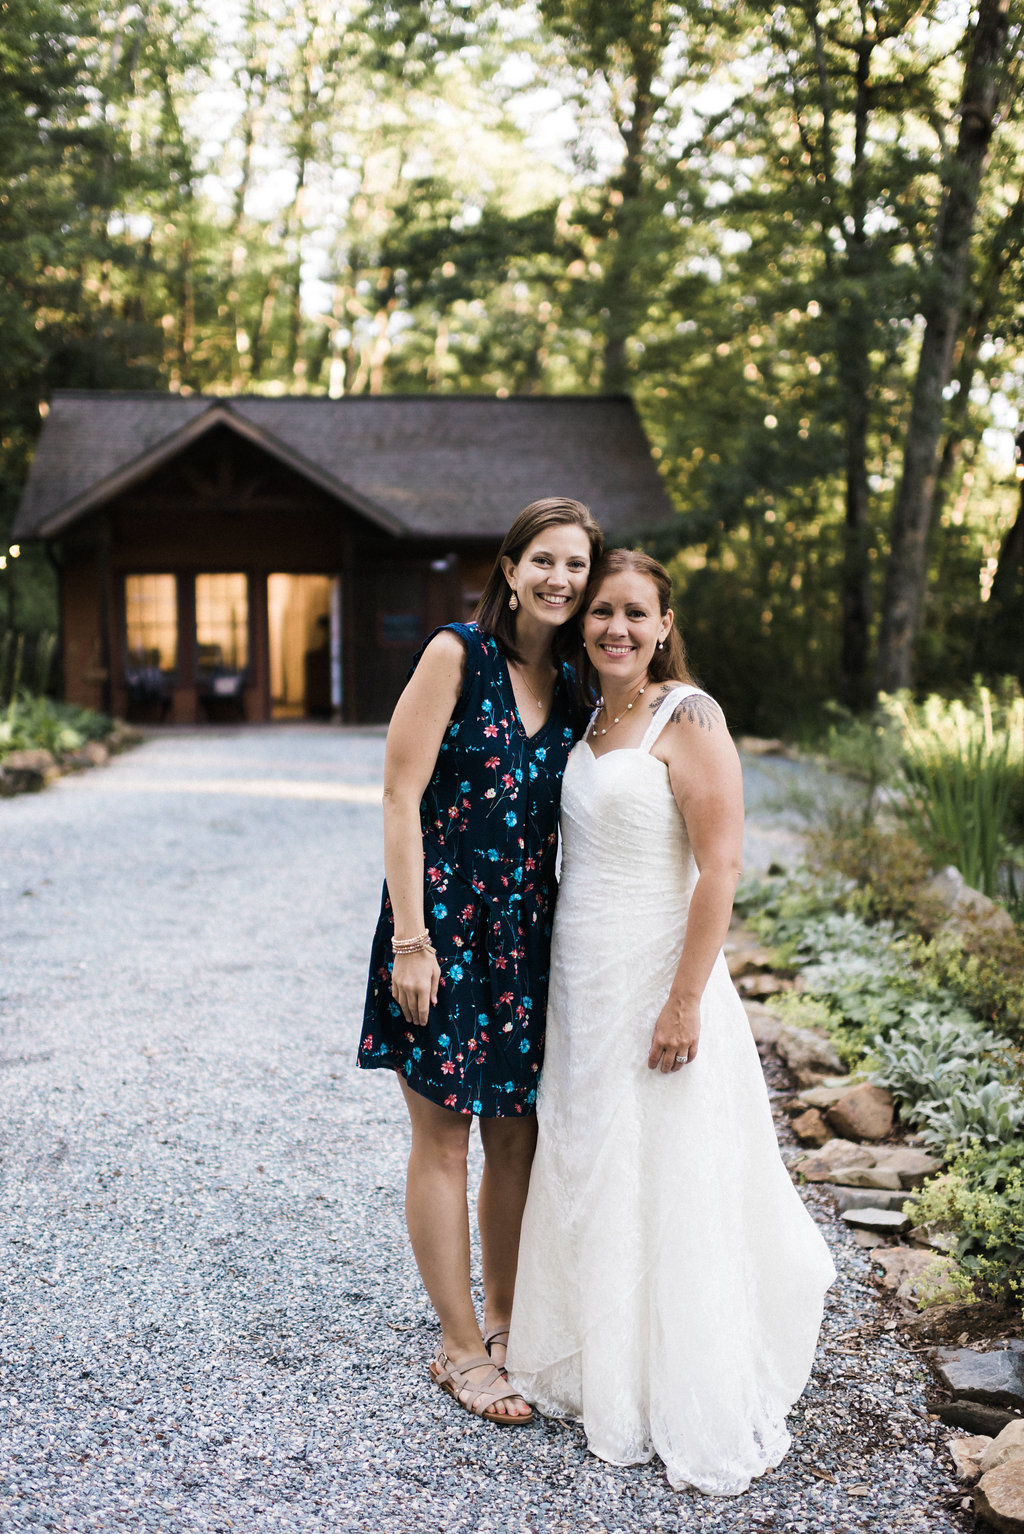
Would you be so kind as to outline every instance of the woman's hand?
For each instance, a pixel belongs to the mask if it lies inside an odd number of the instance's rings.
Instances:
[[[695,1058],[698,1048],[700,1029],[700,1000],[680,1000],[670,995],[655,1024],[648,1060],[648,1067],[666,1074],[676,1072]]]
[[[426,1026],[430,1007],[437,1004],[440,969],[434,953],[425,949],[414,953],[394,956],[391,990],[406,1022],[419,1026]]]

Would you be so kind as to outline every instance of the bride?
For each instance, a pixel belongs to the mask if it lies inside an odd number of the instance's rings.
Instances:
[[[808,1380],[833,1262],[781,1163],[757,1051],[721,952],[741,863],[743,811],[740,763],[718,704],[688,681],[683,646],[673,625],[668,574],[646,554],[613,549],[594,568],[582,609],[586,664],[603,697],[565,772],[561,806],[562,870],[555,920],[545,1062],[538,1102],[539,1139],[523,1226],[507,1363],[512,1384],[546,1414],[581,1418],[591,1452],[614,1465],[661,1457],[672,1486],[731,1496],[783,1458],[790,1444],[784,1416]]]

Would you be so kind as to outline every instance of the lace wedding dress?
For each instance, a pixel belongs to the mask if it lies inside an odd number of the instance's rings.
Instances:
[[[653,1027],[676,969],[697,871],[664,764],[649,752],[674,707],[697,689],[686,686],[666,697],[639,748],[613,750],[598,758],[584,741],[574,748],[565,774],[561,805],[563,856],[554,932],[546,1052],[538,1104],[539,1140],[524,1223],[507,1364],[516,1387],[545,1414],[582,1418],[591,1452],[614,1465],[662,1458],[672,1486],[731,1496],[784,1456],[790,1443],[784,1414],[801,1392],[810,1373],[826,1290],[835,1275],[829,1252],[791,1182],[778,1150],[764,1082],[749,1024],[720,953],[704,994],[699,1055],[676,1075],[651,1072],[646,1064]]]

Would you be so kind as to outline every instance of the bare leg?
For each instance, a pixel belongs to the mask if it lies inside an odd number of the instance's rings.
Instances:
[[[467,1184],[467,1155],[471,1117],[451,1112],[412,1091],[399,1076],[411,1120],[412,1138],[406,1186],[406,1217],[411,1243],[421,1276],[440,1323],[444,1351],[454,1365],[485,1352],[473,1305],[470,1284],[470,1247]],[[517,1397],[496,1404],[496,1409],[524,1415],[529,1408]],[[479,1370],[481,1382],[487,1371]],[[478,1371],[469,1371],[471,1381]]]
[[[478,1219],[481,1238],[485,1300],[485,1333],[507,1327],[511,1316],[521,1226],[537,1135],[536,1115],[525,1118],[489,1118],[479,1120],[485,1159],[478,1200]],[[496,1364],[503,1365],[505,1357],[505,1342],[495,1342],[490,1350]]]

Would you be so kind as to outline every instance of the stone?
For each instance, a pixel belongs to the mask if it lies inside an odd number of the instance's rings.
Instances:
[[[1010,1459],[982,1476],[975,1489],[974,1502],[975,1515],[983,1523],[996,1530],[998,1534],[1024,1534],[1024,1459],[1018,1456]]]
[[[1006,1410],[971,1401],[965,1400],[930,1404],[928,1409],[947,1425],[958,1427],[970,1432],[995,1437],[1011,1422],[1022,1420]]]
[[[793,1101],[807,1108],[827,1109],[845,1095],[852,1083],[849,1077],[835,1085],[821,1085],[807,1088],[799,1092]]]
[[[981,1473],[981,1464],[983,1453],[993,1441],[988,1435],[971,1436],[954,1438],[949,1441],[948,1447],[958,1474],[964,1480],[976,1480]]]
[[[921,886],[919,901],[926,907],[930,906],[939,912],[939,919],[932,924],[935,931],[957,935],[982,930],[990,932],[995,936],[1013,936],[1015,928],[1009,913],[982,893],[970,887],[955,867],[948,866]]]
[[[875,1154],[875,1164],[898,1173],[903,1187],[918,1188],[923,1184],[927,1177],[939,1171],[942,1165],[937,1158],[910,1146],[879,1146]]]
[[[736,989],[744,996],[755,997],[776,994],[793,989],[793,981],[768,972],[749,972],[741,975],[735,980]]]
[[[796,1076],[801,1086],[819,1084],[817,1079],[802,1080],[801,1073],[817,1078],[821,1076],[843,1074],[843,1064],[834,1046],[828,1038],[810,1030],[786,1025],[780,1030],[775,1047],[780,1057]]]
[[[854,1228],[870,1230],[882,1234],[899,1234],[906,1230],[909,1225],[909,1219],[900,1211],[869,1207],[865,1208],[843,1211],[841,1217],[845,1223]]]
[[[46,782],[44,774],[34,769],[24,768],[14,769],[7,767],[6,762],[0,765],[0,797],[9,798],[21,793],[41,791],[45,786]]]
[[[945,1349],[936,1350],[936,1365],[938,1374],[955,1396],[997,1406],[1024,1408],[1024,1355],[1011,1350],[980,1351],[969,1348]]]
[[[857,1245],[867,1250],[877,1250],[882,1242],[886,1239],[884,1235],[875,1231],[851,1228],[849,1233]]]
[[[872,1166],[864,1166],[838,1167],[832,1175],[832,1180],[842,1186],[899,1190],[901,1186],[899,1175],[884,1168]]]
[[[1024,1456],[1024,1419],[1015,1419],[1000,1431],[996,1438],[992,1439],[985,1449],[980,1464],[981,1473],[986,1473],[1013,1457]]]
[[[838,1134],[847,1139],[864,1140],[882,1140],[891,1132],[894,1119],[894,1100],[888,1090],[866,1082],[854,1087],[844,1094],[827,1110],[829,1122]]]
[[[906,1200],[906,1195],[903,1191],[866,1188],[857,1188],[839,1185],[834,1185],[827,1190],[833,1194],[839,1212],[873,1207],[877,1208],[901,1210]]]
[[[27,769],[45,774],[58,770],[56,761],[52,753],[42,747],[10,751],[3,759],[4,769]]]
[[[898,1246],[877,1253],[875,1260],[884,1270],[883,1284],[887,1287],[896,1289],[897,1298],[914,1304],[939,1305],[959,1298],[962,1292],[962,1280],[960,1270],[952,1259],[914,1247]]]
[[[834,1138],[834,1134],[819,1110],[815,1108],[809,1108],[792,1121],[791,1128],[802,1143],[821,1146]]]
[[[743,1003],[755,1043],[761,1049],[774,1048],[783,1025],[780,1019],[759,1002],[747,999]]]
[[[730,975],[734,979],[757,972],[771,971],[773,963],[773,954],[764,948],[739,947],[727,955],[727,963]]]
[[[145,739],[144,731],[121,720],[116,720],[114,728],[106,738],[105,743],[111,753],[118,753],[138,745]]]
[[[106,765],[109,759],[109,752],[107,748],[101,741],[90,740],[85,742],[78,754],[91,766],[99,766]]]
[[[836,1137],[820,1148],[808,1152],[796,1161],[794,1169],[798,1171],[810,1182],[839,1181],[839,1171],[851,1168],[869,1166],[873,1160],[872,1152],[861,1146]]]
[[[896,1246],[879,1253],[875,1260],[884,1270],[883,1284],[889,1288],[897,1288],[909,1278],[914,1278],[928,1269],[937,1260],[933,1255],[916,1248],[901,1246]]]

